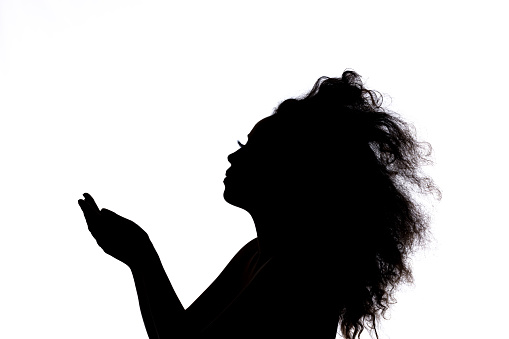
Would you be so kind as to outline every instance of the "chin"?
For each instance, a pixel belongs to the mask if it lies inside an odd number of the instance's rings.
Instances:
[[[239,203],[237,196],[230,191],[232,190],[227,187],[225,187],[225,189],[223,193],[223,197],[226,202],[232,205],[239,207],[238,205]]]
[[[232,205],[240,208],[245,209],[245,202],[242,196],[238,190],[232,189],[231,185],[229,185],[225,183],[225,187],[223,195],[224,200],[228,203]]]

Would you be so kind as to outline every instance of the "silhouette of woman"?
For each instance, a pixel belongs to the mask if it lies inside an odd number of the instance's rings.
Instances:
[[[380,318],[394,301],[393,291],[401,282],[412,282],[412,274],[408,259],[418,246],[424,246],[429,238],[429,222],[425,210],[414,200],[413,193],[432,194],[440,200],[440,192],[431,179],[420,172],[421,165],[430,163],[431,145],[417,141],[412,128],[395,114],[382,108],[382,96],[377,92],[365,89],[357,73],[345,70],[341,78],[320,77],[309,93],[301,98],[286,100],[280,104],[272,115],[258,122],[248,136],[248,142],[228,157],[231,167],[226,171],[224,199],[229,203],[245,210],[252,216],[258,236],[244,246],[232,259],[216,279],[190,307],[184,309],[173,289],[147,234],[136,224],[106,209],[99,209],[91,196],[87,193],[78,202],[83,211],[90,231],[105,252],[128,265],[133,273],[143,320],[150,338],[335,338],[338,327],[345,338],[354,339],[366,328],[375,331]]]

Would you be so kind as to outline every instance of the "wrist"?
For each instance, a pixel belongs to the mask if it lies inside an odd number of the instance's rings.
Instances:
[[[152,243],[148,239],[148,241],[139,247],[135,250],[133,250],[133,255],[128,265],[132,271],[137,271],[144,270],[154,266],[160,264],[160,260],[156,250]]]

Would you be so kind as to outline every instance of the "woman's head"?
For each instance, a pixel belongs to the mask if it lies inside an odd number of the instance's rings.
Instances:
[[[260,121],[253,130],[246,146],[229,156],[231,175],[225,181],[225,200],[247,210],[261,206],[277,206],[279,210],[294,211],[301,223],[292,223],[290,231],[316,241],[317,246],[330,249],[331,257],[340,258],[341,272],[349,272],[341,277],[341,288],[349,291],[341,301],[340,329],[345,337],[352,338],[365,328],[374,328],[378,319],[387,309],[393,299],[393,289],[403,282],[412,282],[412,275],[408,260],[415,248],[426,243],[428,236],[428,219],[424,209],[416,202],[414,194],[432,194],[440,199],[440,192],[431,179],[421,173],[421,166],[430,163],[431,148],[429,144],[417,141],[412,126],[403,121],[399,116],[382,108],[382,97],[378,92],[365,89],[358,74],[348,70],[339,78],[320,77],[308,94],[300,98],[284,100],[271,116]],[[289,229],[280,227],[285,233]]]

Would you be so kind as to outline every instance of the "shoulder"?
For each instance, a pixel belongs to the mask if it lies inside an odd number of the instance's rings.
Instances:
[[[232,258],[225,267],[221,273],[218,277],[219,280],[224,279],[230,280],[232,283],[236,284],[240,283],[236,280],[242,277],[242,273],[246,268],[246,267],[255,256],[258,252],[258,245],[257,238],[254,238],[242,247]]]
[[[257,241],[257,237],[242,247],[233,257],[218,276],[209,286],[186,310],[187,317],[191,325],[197,329],[204,328],[212,319],[226,307],[241,290],[242,276],[242,271],[251,257],[253,257],[258,248]]]
[[[323,277],[317,276],[315,272],[311,272],[306,269],[310,265],[288,262],[288,258],[273,257],[265,263],[250,282],[207,328],[202,333],[203,337],[214,338],[218,337],[227,338],[239,337],[252,338],[270,338],[287,337],[290,333],[300,337],[300,334],[315,335],[324,331],[325,336],[334,335],[337,326],[338,316],[335,306],[337,301],[333,296],[333,292],[323,284]]]
[[[232,261],[236,260],[237,258],[241,258],[251,256],[258,251],[258,243],[257,238],[254,238],[241,248],[235,255],[232,259]]]

